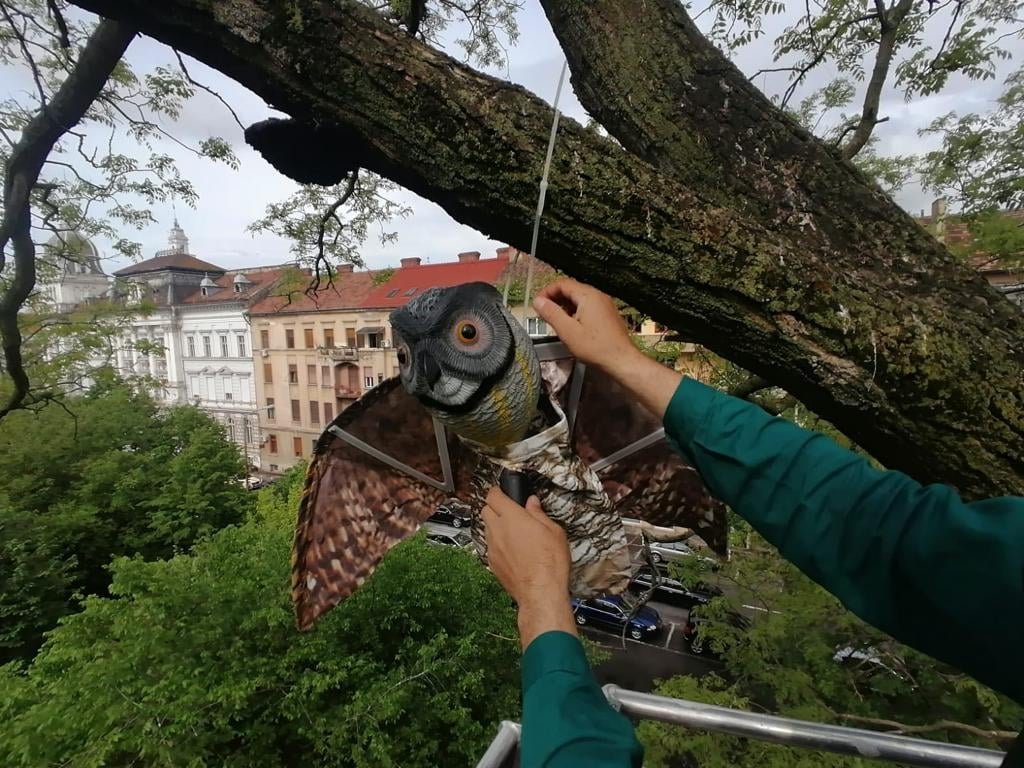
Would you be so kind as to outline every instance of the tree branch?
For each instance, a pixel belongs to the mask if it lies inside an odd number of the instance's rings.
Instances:
[[[879,11],[880,38],[871,77],[867,86],[860,119],[849,140],[840,150],[843,157],[848,160],[854,157],[868,142],[875,126],[879,123],[878,115],[881,93],[888,75],[900,28],[912,7],[914,0],[902,0],[890,11],[885,11],[883,0],[877,0]]]
[[[0,405],[0,419],[23,404],[28,394],[30,384],[23,362],[18,314],[34,287],[36,280],[35,246],[31,236],[31,194],[37,186],[40,172],[54,146],[67,131],[79,122],[101,91],[114,68],[135,35],[135,29],[121,22],[101,20],[84,47],[74,68],[50,101],[42,107],[25,127],[18,143],[11,153],[5,172],[3,221],[0,225],[0,274],[5,270],[7,246],[13,245],[13,275],[0,295],[0,342],[3,346],[5,371],[15,386],[4,404]]]
[[[963,732],[989,741],[1002,742],[1011,742],[1019,735],[1012,731],[983,729],[969,724],[947,720],[940,720],[933,723],[920,725],[910,725],[887,719],[868,717],[849,714],[835,714],[837,718],[845,721],[878,726],[885,728],[890,733],[905,735],[919,734],[945,730],[951,730]]]
[[[559,129],[544,221],[546,262],[614,294],[669,327],[686,329],[694,340],[780,385],[883,462],[928,482],[954,483],[967,498],[1024,492],[1024,394],[1018,385],[1024,347],[1024,315],[958,260],[848,163],[777,109],[693,27],[677,0],[624,3],[613,0],[542,0],[571,65],[577,92],[621,146],[567,119]],[[340,125],[361,140],[354,145],[289,146],[312,163],[337,165],[337,155],[358,151],[358,164],[438,203],[456,219],[517,248],[527,249],[552,113],[548,104],[519,87],[480,73],[405,35],[355,0],[163,0],[74,0],[94,12],[124,15],[156,37],[228,75],[302,122]],[[288,21],[296,11],[317,22],[298,27]],[[637,61],[635,50],[659,52]]]
[[[225,99],[215,90],[199,82],[194,79],[186,66],[183,58],[178,50],[174,50],[179,66],[189,83],[214,97],[229,111],[237,125],[241,128],[244,134],[245,127],[235,111]]]
[[[766,379],[762,377],[754,375],[738,383],[728,390],[728,394],[739,398],[746,399],[751,395],[759,391],[773,386],[773,384]]]
[[[47,0],[47,5],[48,11],[53,18],[58,30],[59,42],[60,46],[67,51],[71,46],[68,27],[56,0]]]
[[[328,287],[333,283],[333,271],[325,255],[325,236],[327,223],[333,218],[341,231],[342,223],[337,216],[337,210],[348,202],[355,190],[358,179],[358,168],[349,174],[345,190],[339,198],[333,202],[323,214],[318,224],[317,233],[317,254],[314,261],[314,277],[310,285],[306,290],[307,295],[315,296],[321,287],[321,264],[326,265],[329,280]]]

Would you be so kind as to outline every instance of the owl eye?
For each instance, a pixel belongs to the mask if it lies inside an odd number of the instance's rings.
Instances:
[[[396,355],[398,363],[402,367],[408,366],[409,361],[409,353],[408,348],[404,343],[397,351]]]
[[[455,334],[458,341],[463,344],[469,346],[476,344],[479,339],[479,333],[475,324],[467,321],[463,321],[458,323],[455,329]]]

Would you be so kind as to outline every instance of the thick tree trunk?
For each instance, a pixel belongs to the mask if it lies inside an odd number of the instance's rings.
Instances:
[[[565,120],[559,132],[539,256],[569,273],[602,287],[674,328],[786,388],[887,464],[929,481],[950,482],[972,497],[1024,491],[1024,316],[948,253],[847,163],[775,110],[722,56],[701,39],[673,0],[627,3],[544,0],[567,51],[580,95],[625,148]],[[439,203],[456,219],[521,248],[526,248],[552,110],[519,87],[476,72],[390,28],[371,11],[351,0],[75,0],[83,8],[132,20],[148,33],[222,70],[296,118],[340,123],[364,138],[362,164]],[[633,6],[648,8],[646,17],[634,16]]]

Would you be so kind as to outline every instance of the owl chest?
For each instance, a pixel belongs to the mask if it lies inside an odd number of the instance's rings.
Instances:
[[[566,449],[556,449],[518,461],[480,456],[471,483],[470,505],[474,512],[471,533],[477,552],[486,561],[486,538],[479,512],[486,502],[486,497],[491,488],[498,484],[501,472],[506,469],[524,473],[529,492],[537,496],[545,513],[565,529],[572,559],[571,587],[573,594],[584,596],[618,592],[625,588],[631,573],[631,560],[622,523],[596,474],[581,460]]]

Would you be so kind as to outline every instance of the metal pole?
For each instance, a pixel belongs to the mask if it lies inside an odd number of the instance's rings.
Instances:
[[[680,700],[627,690],[614,685],[607,685],[602,689],[610,703],[628,716],[676,724],[690,728],[722,733],[792,746],[932,768],[999,768],[1006,755],[1002,752],[912,738],[854,728],[815,723],[782,717],[758,714],[695,702]]]
[[[501,721],[498,733],[478,763],[476,768],[507,768],[511,765],[510,758],[517,753],[521,728],[519,724],[509,721]]]

